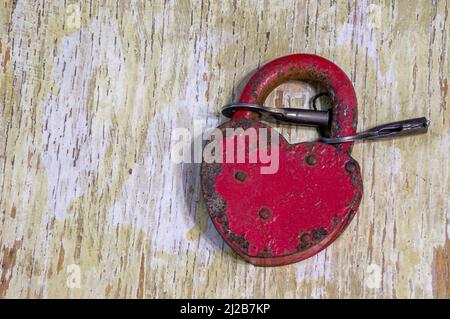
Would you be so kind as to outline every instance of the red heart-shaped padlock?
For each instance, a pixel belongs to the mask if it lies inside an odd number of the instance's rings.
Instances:
[[[258,114],[250,111],[237,111],[232,119],[219,127],[224,137],[219,141],[215,140],[222,162],[202,163],[202,185],[205,202],[214,224],[221,235],[234,251],[251,263],[260,266],[276,266],[297,262],[312,256],[332,243],[346,227],[356,212],[362,197],[362,182],[358,163],[349,155],[352,143],[338,144],[334,146],[318,142],[290,144],[271,127],[258,121]],[[277,86],[289,80],[308,80],[320,82],[329,92],[334,102],[332,111],[331,136],[335,137],[353,135],[356,131],[356,114],[357,100],[352,84],[343,71],[333,63],[321,57],[307,54],[296,54],[277,59],[260,68],[249,81],[244,89],[239,102],[262,105],[270,92]],[[262,168],[268,167],[267,157],[264,161],[260,154],[277,155],[276,169],[264,174]],[[243,140],[246,152],[241,158],[235,146],[239,144]],[[251,145],[249,129],[256,130],[255,139]],[[265,131],[268,136],[257,134]]]

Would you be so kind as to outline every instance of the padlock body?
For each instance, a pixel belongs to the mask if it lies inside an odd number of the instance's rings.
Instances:
[[[283,265],[303,260],[315,254],[329,245],[343,232],[357,211],[363,192],[359,164],[347,153],[327,144],[316,142],[290,144],[274,129],[260,122],[242,118],[230,120],[219,127],[223,134],[223,138],[218,144],[222,158],[222,163],[202,163],[202,186],[206,206],[214,224],[220,234],[234,251],[250,263],[260,266],[272,266]],[[244,160],[238,158],[238,149],[239,139],[247,139]],[[267,134],[266,139],[262,140],[263,135],[257,134],[253,144],[249,143],[251,134],[242,134],[242,130],[249,133],[248,129],[254,130],[258,133],[265,130]],[[277,143],[273,142],[273,133],[278,139]],[[226,134],[239,128],[236,134]],[[230,157],[231,146],[234,152]]]

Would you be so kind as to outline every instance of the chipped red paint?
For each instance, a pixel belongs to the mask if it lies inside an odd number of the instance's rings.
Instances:
[[[272,266],[283,265],[303,260],[315,254],[329,245],[345,230],[358,208],[362,195],[362,182],[358,163],[349,155],[351,143],[342,144],[337,147],[317,142],[290,144],[280,135],[278,145],[264,144],[258,139],[258,147],[245,153],[245,163],[237,163],[236,153],[233,163],[202,163],[202,185],[206,206],[216,228],[233,250],[250,263],[261,266]],[[258,70],[244,89],[239,102],[262,104],[270,91],[283,82],[294,79],[319,81],[329,89],[336,103],[333,113],[332,135],[336,136],[354,134],[356,130],[356,99],[352,84],[341,69],[326,59],[312,55],[298,54],[281,58],[269,63]],[[225,134],[227,128],[266,128],[270,134],[279,134],[269,126],[254,120],[255,113],[241,111],[236,113],[231,121],[224,123],[220,127]],[[273,174],[261,174],[260,167],[269,165],[261,162],[259,157],[257,163],[249,163],[249,158],[264,147],[279,154],[279,169]],[[223,160],[227,153],[227,141],[231,139],[236,142],[239,137],[233,135],[224,137],[220,144]]]

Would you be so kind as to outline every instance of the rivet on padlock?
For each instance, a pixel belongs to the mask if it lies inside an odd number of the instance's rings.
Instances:
[[[223,107],[223,114],[232,119],[218,127],[226,134],[219,144],[223,158],[229,155],[232,160],[219,163],[202,163],[202,187],[206,206],[217,230],[234,251],[251,264],[262,266],[278,266],[300,261],[319,252],[333,242],[346,228],[356,213],[363,194],[363,186],[358,163],[349,155],[354,141],[366,138],[390,137],[406,134],[427,132],[428,121],[424,118],[392,123],[356,134],[357,118],[357,100],[353,85],[343,71],[335,64],[319,56],[306,54],[294,54],[277,59],[263,66],[254,74],[245,87],[237,103]],[[330,111],[321,111],[294,109],[272,109],[263,106],[265,99],[274,88],[289,80],[306,80],[319,82],[328,92],[334,104]],[[314,125],[329,129],[330,136],[320,136],[319,141],[294,144],[290,144],[272,128],[259,120],[271,119],[304,125]],[[263,174],[260,168],[267,163],[260,158],[252,161],[251,157],[263,149],[278,156],[278,169],[270,174]],[[252,134],[244,134],[250,129],[258,130],[278,139],[278,143],[269,142],[258,134],[250,147]],[[245,161],[239,160],[235,146],[242,137],[246,150]],[[240,132],[226,135],[231,129]]]

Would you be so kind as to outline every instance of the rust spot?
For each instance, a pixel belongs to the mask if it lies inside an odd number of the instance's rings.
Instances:
[[[267,247],[265,247],[262,252],[262,253],[259,254],[259,257],[269,258],[273,257],[273,255],[269,250]]]
[[[343,114],[346,118],[347,117],[350,111],[350,109],[349,105],[345,105],[343,109]]]
[[[214,196],[216,197],[212,197],[207,201],[205,202],[206,206],[210,213],[212,218],[215,218],[221,216],[226,209],[227,205],[224,199],[218,195]]]
[[[340,220],[338,215],[334,216],[332,224],[333,225],[333,229],[337,228],[339,224],[339,222]]]
[[[328,232],[323,228],[318,228],[320,229],[315,229],[310,232],[304,232],[300,234],[299,239],[298,250],[301,251],[305,250],[315,245],[323,240],[328,234]]]
[[[331,126],[331,134],[334,136],[339,136],[341,129],[340,122],[336,120],[333,120]],[[338,111],[335,112],[337,118],[339,114],[337,114]]]
[[[260,208],[258,212],[259,217],[264,221],[268,221],[272,216],[272,211],[267,207],[264,206]]]
[[[224,125],[220,127],[221,129],[232,128],[237,128],[239,127],[244,129],[245,130],[246,130],[251,127],[255,127],[256,128],[258,126],[255,126],[255,121],[250,119],[242,118],[238,118],[240,119],[234,119],[231,121],[226,123],[229,123],[229,125]]]
[[[2,273],[0,277],[0,299],[4,298],[9,287],[10,280],[12,279],[14,266],[15,266],[17,257],[17,252],[21,246],[21,241],[16,240],[11,248],[3,247],[3,257],[1,263]]]
[[[434,254],[432,266],[432,274],[433,294],[434,298],[445,299],[450,298],[450,241],[448,238],[443,246],[439,246],[434,249]]]
[[[351,178],[352,182],[352,184],[358,187],[361,191],[362,193],[363,184],[358,163],[355,160],[351,159],[350,160],[346,162],[345,166],[344,166],[346,174]]]
[[[353,161],[348,161],[345,165],[345,167],[346,171],[352,174],[354,174],[356,172],[357,168],[356,163]]]
[[[244,182],[247,178],[247,173],[244,171],[236,171],[234,175],[234,177],[237,181],[242,182]]]
[[[305,155],[305,160],[304,160],[307,166],[313,167],[317,165],[319,161],[319,159],[317,155],[313,153],[311,153],[306,156]]]
[[[201,172],[203,193],[205,200],[205,204],[212,218],[215,218],[219,216],[225,211],[227,206],[225,201],[217,192],[215,188],[215,180],[217,176],[219,176],[222,171],[221,164],[219,163],[203,163]]]
[[[223,231],[226,233],[227,237],[230,241],[238,246],[240,250],[248,254],[248,250],[250,243],[245,239],[244,235],[239,235],[235,234],[229,229],[229,225],[227,217],[223,215],[219,218],[221,219],[220,221]]]
[[[226,215],[225,214],[221,214],[217,216],[216,215],[215,219],[217,222],[224,225],[228,225],[228,219]]]
[[[309,245],[311,241],[312,237],[310,233],[306,232],[304,233],[300,236],[300,245],[305,246],[305,247]]]
[[[328,235],[328,233],[324,228],[320,228],[312,231],[312,239],[314,242],[318,242],[320,241]]]
[[[10,215],[12,219],[15,219],[16,215],[16,208],[14,205],[11,210],[11,211]]]

